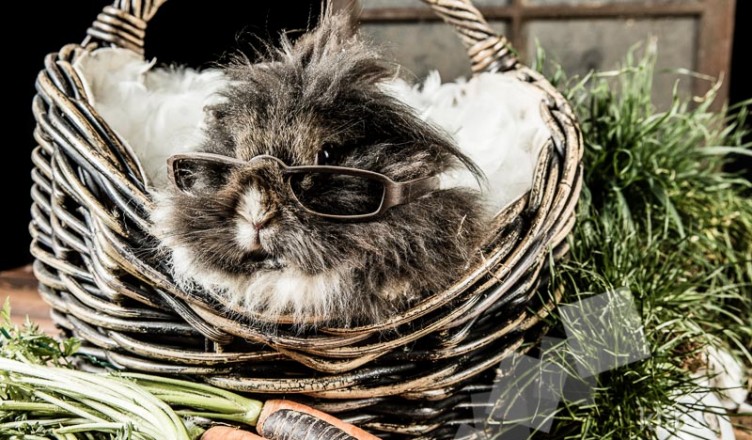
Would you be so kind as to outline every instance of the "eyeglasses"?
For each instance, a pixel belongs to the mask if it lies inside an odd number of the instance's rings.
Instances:
[[[195,195],[217,191],[227,183],[227,179],[233,169],[247,166],[261,160],[270,160],[277,164],[285,177],[290,191],[294,198],[306,212],[330,219],[345,220],[360,220],[369,219],[382,214],[394,206],[409,203],[437,188],[439,178],[435,176],[424,177],[402,182],[396,182],[381,173],[349,167],[323,165],[289,166],[276,157],[268,155],[259,155],[248,161],[211,153],[198,152],[194,153],[172,155],[168,160],[168,175],[172,184],[181,191]]]

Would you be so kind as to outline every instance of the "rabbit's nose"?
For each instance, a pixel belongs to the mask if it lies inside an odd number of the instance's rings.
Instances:
[[[268,210],[260,212],[256,210],[239,210],[238,214],[244,219],[252,226],[253,230],[258,232],[267,227],[276,215],[276,211]]]
[[[269,199],[268,195],[262,188],[256,187],[249,187],[241,199],[237,209],[237,213],[239,217],[236,224],[236,242],[250,252],[255,253],[263,251],[263,240],[269,239],[270,232],[267,230],[278,213],[278,209]]]
[[[257,232],[259,232],[268,225],[275,216],[275,212],[269,210],[262,214],[261,218],[257,218],[253,220],[249,220],[252,226]]]
[[[256,253],[264,251],[261,233],[263,226],[259,227],[251,223],[241,221],[241,222],[236,225],[235,237],[238,245],[245,249],[247,252]]]

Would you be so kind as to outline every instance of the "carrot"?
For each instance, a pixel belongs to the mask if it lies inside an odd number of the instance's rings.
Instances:
[[[201,440],[264,440],[263,438],[253,433],[235,428],[220,426],[214,426],[208,430],[202,435]]]
[[[342,421],[330,415],[298,403],[284,400],[270,400],[265,403],[257,424],[257,432],[269,440],[379,440],[378,438],[355,426]]]

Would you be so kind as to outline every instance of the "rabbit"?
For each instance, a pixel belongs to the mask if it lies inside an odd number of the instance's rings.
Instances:
[[[348,14],[325,12],[316,27],[293,42],[283,35],[280,48],[271,48],[255,64],[240,58],[222,67],[229,80],[221,101],[206,108],[208,119],[200,152],[228,158],[227,163],[207,163],[189,171],[173,169],[183,186],[171,188],[160,197],[152,218],[156,235],[169,258],[174,278],[183,289],[201,288],[216,294],[232,312],[264,322],[283,320],[301,328],[325,325],[355,326],[381,322],[455,282],[479,254],[477,249],[487,223],[478,190],[464,187],[442,188],[427,184],[442,173],[464,167],[482,180],[482,171],[454,145],[451,136],[419,118],[413,110],[385,91],[380,84],[398,75],[398,66],[381,58],[378,51],[360,37]],[[285,167],[313,166],[347,167],[377,173],[397,182],[421,180],[424,184],[419,195],[368,218],[347,219],[335,218],[337,214],[363,214],[375,209],[381,190],[343,183],[319,189],[320,181],[310,175],[285,174]],[[301,192],[311,200],[301,201]]]

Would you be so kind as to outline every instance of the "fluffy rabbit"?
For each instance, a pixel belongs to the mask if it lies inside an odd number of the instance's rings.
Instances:
[[[175,278],[186,288],[203,288],[226,300],[228,307],[247,317],[263,315],[266,321],[285,316],[297,326],[369,324],[386,318],[458,279],[474,256],[486,222],[477,191],[467,188],[438,188],[431,177],[461,166],[481,175],[476,166],[457,149],[448,135],[420,120],[413,111],[379,86],[396,75],[396,65],[385,61],[353,32],[354,26],[344,14],[324,14],[318,27],[293,43],[283,37],[281,49],[273,49],[260,63],[236,62],[224,68],[232,86],[223,92],[224,101],[207,109],[211,116],[201,150],[209,155],[172,161],[176,186],[159,200],[153,219],[157,236],[170,256]],[[290,172],[287,168],[309,165],[347,167],[381,174],[398,183],[423,179],[413,188],[395,192],[391,198],[402,196],[390,209],[383,210],[384,181],[368,175],[307,171]],[[225,162],[210,154],[229,158]],[[333,216],[362,216],[342,219]]]

